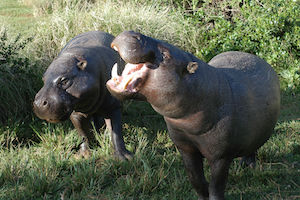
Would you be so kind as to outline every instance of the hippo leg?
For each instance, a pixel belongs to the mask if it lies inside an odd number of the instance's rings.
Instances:
[[[197,200],[207,200],[209,196],[208,187],[208,183],[205,178],[204,174],[203,163],[203,156],[196,146],[194,146],[190,141],[185,139],[185,134],[180,131],[173,128],[172,124],[171,124],[166,121],[168,129],[169,135],[172,140],[178,149],[182,157],[182,158],[187,174],[192,185],[196,191],[199,197],[199,199]]]
[[[117,110],[112,111],[110,115],[109,114],[109,118],[107,117],[105,117],[105,121],[106,127],[111,134],[111,140],[115,151],[115,155],[118,159],[123,160],[130,159],[132,158],[132,154],[126,149],[123,138],[121,130],[122,130],[121,123],[121,113],[120,109],[115,109]]]
[[[255,153],[248,155],[250,156],[245,156],[241,158],[240,163],[240,164],[242,167],[246,167],[249,166],[251,168],[255,168],[256,164],[256,151]]]
[[[209,186],[209,200],[224,200],[224,194],[226,183],[227,181],[229,168],[232,160],[231,158],[229,159],[227,159],[223,158],[225,159],[220,159],[213,161],[209,162],[209,163],[211,170],[211,180]]]
[[[200,152],[198,152],[188,153],[181,150],[180,151],[180,152],[182,156],[185,168],[187,172],[189,179],[191,182],[194,188],[198,194],[199,195],[199,199],[197,200],[207,200],[209,195],[208,194],[208,184],[205,178],[203,168],[203,157]]]
[[[92,131],[92,126],[90,121],[90,117],[82,113],[78,112],[73,112],[70,117],[71,120],[79,135],[83,138],[83,142],[80,146],[79,154],[85,157],[89,155],[90,151],[89,150],[89,145],[93,143],[96,143],[96,140]]]

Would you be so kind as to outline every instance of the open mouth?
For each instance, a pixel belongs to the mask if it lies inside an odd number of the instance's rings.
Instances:
[[[117,73],[117,63],[113,66],[112,70],[111,75],[112,78],[107,82],[107,86],[112,90],[117,93],[137,93],[140,89],[143,84],[146,80],[148,75],[148,70],[150,69],[146,66],[150,65],[147,63],[132,64],[130,63],[126,64],[121,76],[120,77]]]

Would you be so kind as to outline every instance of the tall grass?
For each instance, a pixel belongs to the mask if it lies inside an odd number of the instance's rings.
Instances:
[[[34,15],[37,16],[42,16],[47,15],[52,13],[56,10],[59,10],[65,7],[67,7],[71,9],[84,9],[88,7],[89,5],[90,4],[95,2],[97,0],[19,0],[23,3],[28,6],[32,6],[34,9]]]
[[[97,1],[87,10],[71,9],[67,6],[53,12],[49,19],[40,23],[37,28],[38,35],[34,41],[35,53],[39,53],[38,57],[49,59],[52,59],[65,44],[70,39],[81,32],[93,30],[101,30],[116,35],[125,30],[132,30],[139,31],[150,36],[165,40],[191,51],[195,49],[197,45],[193,40],[196,36],[200,34],[197,28],[189,25],[184,19],[182,15],[178,12],[173,12],[170,7],[162,7],[154,4],[137,6],[133,1],[123,2],[109,1]]]

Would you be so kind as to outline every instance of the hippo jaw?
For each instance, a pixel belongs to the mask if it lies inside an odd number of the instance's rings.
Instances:
[[[51,123],[56,123],[64,121],[68,119],[72,112],[72,110],[70,109],[64,109],[64,111],[60,113],[56,113],[49,111],[44,111],[39,108],[38,107],[34,102],[33,106],[34,114],[35,112],[36,116]]]
[[[111,74],[111,78],[106,84],[108,89],[112,95],[121,100],[123,100],[127,98],[134,98],[140,90],[147,80],[150,68],[153,65],[149,63],[142,63],[134,64],[128,63],[126,64],[121,76],[120,77],[117,73],[117,63],[113,66]]]

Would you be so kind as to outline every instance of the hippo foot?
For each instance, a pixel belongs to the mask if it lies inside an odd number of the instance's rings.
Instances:
[[[132,160],[133,156],[133,154],[129,151],[125,149],[126,150],[116,151],[115,151],[114,155],[116,159],[123,161],[124,160]]]
[[[246,156],[242,157],[240,161],[240,166],[244,168],[246,167],[250,167],[250,168],[254,169],[256,165],[255,157],[255,153],[254,155]]]
[[[82,143],[80,146],[80,147],[79,151],[75,154],[75,158],[78,159],[83,159],[81,158],[88,159],[91,155],[91,153],[89,148],[87,144],[86,143]]]

